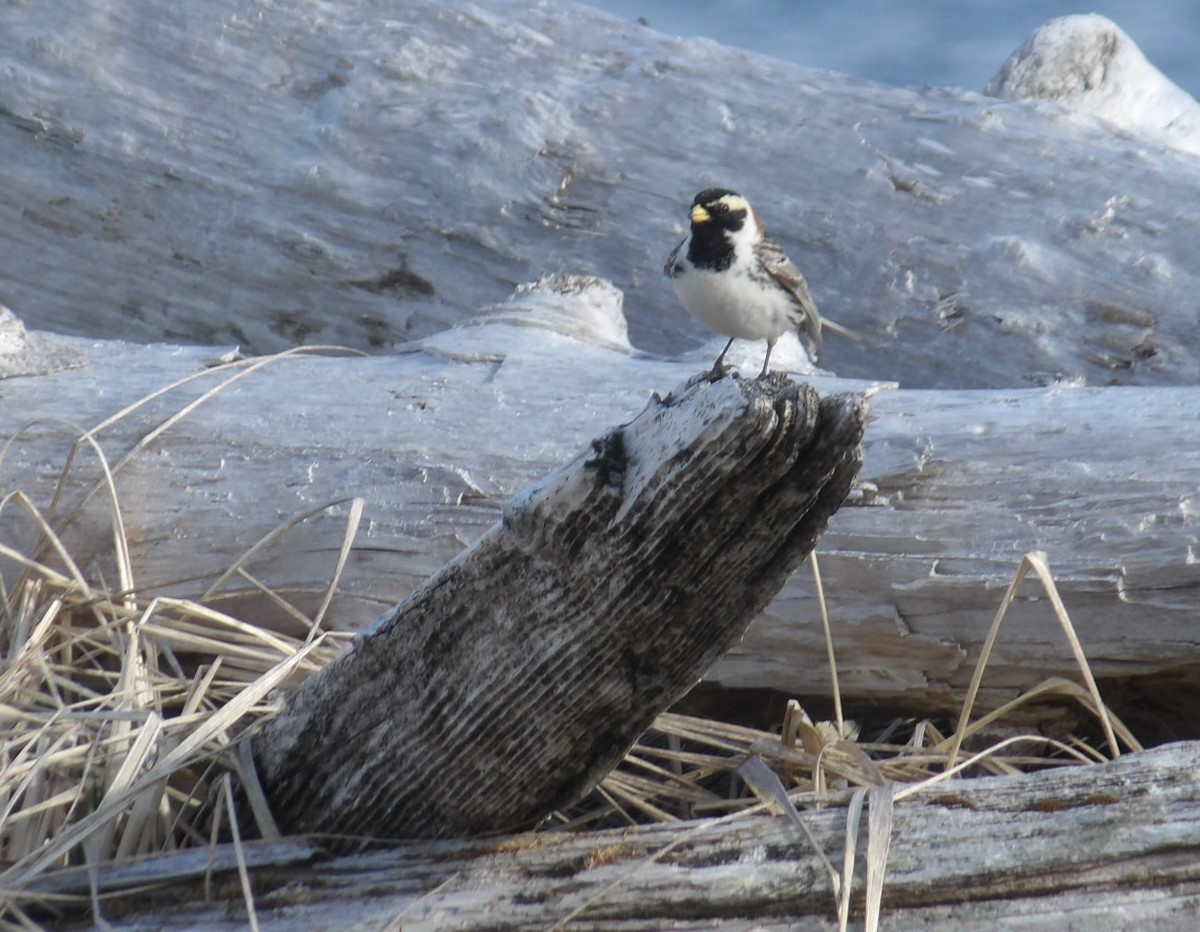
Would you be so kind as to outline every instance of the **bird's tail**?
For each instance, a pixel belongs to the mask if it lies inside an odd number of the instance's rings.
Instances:
[[[860,341],[861,337],[853,331],[827,318],[823,318],[821,324],[823,331],[832,333],[842,338],[856,342]]]

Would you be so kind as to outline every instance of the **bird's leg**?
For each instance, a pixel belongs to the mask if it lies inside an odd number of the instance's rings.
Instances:
[[[735,339],[731,337],[715,362],[709,376],[714,380],[722,378],[727,370],[723,362],[725,356]]]
[[[758,377],[760,379],[765,378],[768,373],[769,361],[771,353],[777,339],[777,338],[767,338],[766,353],[764,358],[763,367]]]

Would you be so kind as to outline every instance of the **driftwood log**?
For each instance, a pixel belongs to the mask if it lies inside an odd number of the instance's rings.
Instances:
[[[565,267],[607,277],[629,294],[633,344],[653,352],[675,352],[709,337],[679,306],[660,267],[686,226],[684,207],[699,189],[721,183],[744,192],[806,274],[821,312],[858,332],[860,342],[827,340],[827,363],[842,376],[897,379],[909,388],[1018,387],[1067,376],[1098,384],[1180,385],[1200,382],[1200,346],[1191,296],[1200,291],[1200,215],[1177,206],[1200,200],[1195,160],[1060,105],[1002,101],[948,88],[898,88],[780,62],[706,41],[680,40],[581,6],[480,0],[460,12],[437,0],[247,7],[244,0],[181,4],[175,0],[76,0],[69,18],[55,4],[5,4],[0,19],[0,72],[9,76],[0,105],[0,297],[32,326],[94,337],[229,344],[264,353],[304,343],[341,343],[379,352],[461,321],[535,273]],[[1119,60],[1088,73],[1088,88],[1144,111],[1151,93]]]
[[[189,6],[162,0],[84,0],[71,18],[49,4],[6,8],[0,62],[11,77],[0,110],[0,228],[4,298],[36,326],[96,336],[241,344],[259,351],[319,340],[381,350],[457,321],[535,270],[568,265],[611,277],[630,293],[633,343],[662,354],[702,336],[669,296],[657,267],[682,230],[679,208],[699,186],[742,186],[805,269],[822,310],[860,333],[860,343],[832,343],[826,360],[844,375],[902,379],[906,388],[876,395],[861,485],[822,540],[844,694],[941,708],[958,701],[1002,585],[1023,550],[1046,549],[1098,675],[1162,680],[1200,665],[1196,447],[1200,359],[1191,305],[1200,219],[1177,207],[1198,189],[1194,160],[1063,107],[1002,102],[944,89],[895,89],[783,65],[705,43],[681,42],[577,8],[477,2],[468,13],[423,0],[331,7],[277,3],[248,18],[241,0]],[[225,571],[242,563],[308,612],[321,603],[344,532],[331,501],[362,495],[367,517],[327,615],[358,625],[410,591],[492,524],[506,495],[700,365],[634,357],[621,326],[578,339],[529,327],[518,309],[507,321],[436,336],[400,360],[309,359],[272,363],[205,401],[200,395],[232,370],[217,370],[104,426],[95,436],[114,462],[140,589],[206,598],[269,624],[271,607]],[[1182,745],[1097,768],[934,793],[899,806],[885,907],[888,927],[1194,925],[1197,750]],[[604,928],[643,927],[656,917],[735,919],[748,926],[819,924],[829,908],[812,904],[816,863],[785,826],[762,820],[746,830],[666,828],[581,838],[417,846],[358,860],[322,861],[319,877],[275,863],[258,871],[269,927],[294,921],[297,902],[325,896],[304,918],[334,925],[397,918],[415,927],[502,925],[485,906],[503,904],[515,925],[543,926],[595,894],[610,905],[584,913]],[[32,337],[23,344],[0,331],[0,477],[47,507],[76,436],[173,379],[195,376],[218,352]],[[810,584],[794,577],[713,676],[723,683],[823,693],[823,658]],[[984,705],[1072,666],[1042,603],[1019,602],[988,678]],[[88,573],[109,577],[110,512],[101,492],[72,515],[70,547]],[[84,502],[100,475],[86,450],[65,478],[56,518]],[[686,854],[625,876],[623,858],[667,838]],[[177,886],[158,924],[226,919],[228,906],[180,908]],[[11,509],[0,516],[0,539],[22,548],[31,530]],[[277,524],[310,512],[275,549],[254,548]],[[1142,102],[1145,86],[1113,87],[1127,70],[1106,68],[1103,89]],[[188,891],[208,865],[206,852],[149,869],[192,867]],[[840,833],[839,811],[810,816],[820,838]],[[1066,387],[1078,382],[1184,386],[1134,391]],[[201,406],[156,434],[189,401]],[[714,173],[680,175],[685,162]],[[862,387],[817,383],[823,393]]]
[[[684,694],[741,635],[808,552],[849,491],[861,461],[862,409],[851,395],[819,400],[814,390],[776,374],[763,381],[697,379],[663,399],[655,397],[639,417],[593,441],[592,448],[507,502],[501,522],[355,641],[347,653],[307,680],[254,740],[255,756],[273,816],[286,832],[398,838],[465,836],[514,829],[579,799],[597,784],[659,713]]]
[[[430,338],[398,357],[249,360],[232,369],[205,370],[217,353],[201,348],[147,347],[37,335],[37,348],[60,371],[2,381],[0,483],[48,507],[78,428],[96,426],[149,393],[184,377],[194,380],[107,425],[94,435],[111,462],[130,541],[135,586],[149,592],[197,598],[264,625],[296,625],[258,590],[227,570],[237,564],[312,615],[325,597],[346,531],[347,505],[320,507],[358,495],[365,501],[363,522],[325,618],[334,627],[359,629],[408,595],[496,521],[505,498],[565,460],[605,428],[636,416],[653,390],[665,392],[711,362],[712,354],[669,361],[634,355],[624,343],[620,293],[603,283],[556,282],[526,291],[467,325]],[[1073,387],[927,392],[813,376],[821,394],[873,390],[861,483],[821,540],[821,560],[844,696],[910,708],[957,709],[991,619],[1023,553],[1044,550],[1098,677],[1147,680],[1200,665],[1195,606],[1200,587],[1200,465],[1193,453],[1200,430],[1200,388]],[[708,678],[729,687],[769,687],[801,696],[827,695],[827,660],[811,574],[798,572]],[[1049,677],[1077,672],[1039,588],[1028,582],[1014,606],[984,682],[983,705],[993,705]],[[110,507],[101,492],[75,516],[64,536],[79,564],[114,579]],[[93,453],[84,448],[63,481],[58,515],[69,514],[103,479]],[[0,514],[0,540],[28,553],[37,531],[17,510]],[[143,443],[176,413],[234,375],[239,379]],[[279,525],[314,511],[271,544],[243,557]],[[762,348],[751,347],[746,366],[758,366]],[[6,583],[20,569],[0,560]]]
[[[537,834],[487,840],[423,843],[333,860],[314,843],[253,844],[247,851],[261,929],[402,925],[405,930],[550,928],[574,915],[563,929],[640,929],[673,923],[696,926],[720,921],[722,929],[837,929],[833,893],[814,848],[787,818],[757,817],[577,834]],[[1075,927],[1110,932],[1133,928],[1192,929],[1200,886],[1200,802],[1195,791],[1200,745],[1182,742],[1098,765],[1019,776],[945,782],[895,802],[882,890],[881,929],[1056,930]],[[106,912],[116,928],[211,926],[245,917],[233,852],[226,847],[214,854],[201,850],[100,871],[96,884],[108,900]],[[844,803],[801,813],[825,854],[840,870],[846,837],[847,811]],[[853,929],[863,918],[869,819],[864,811],[858,832],[851,909]],[[89,875],[80,869],[38,882],[42,892],[73,895],[85,910]],[[196,895],[203,877],[216,870],[215,902]]]

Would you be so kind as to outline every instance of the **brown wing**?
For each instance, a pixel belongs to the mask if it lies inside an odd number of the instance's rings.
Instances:
[[[808,288],[805,278],[798,268],[787,256],[776,242],[765,236],[755,245],[755,251],[764,268],[773,279],[788,290],[794,299],[802,316],[797,328],[808,334],[814,343],[816,350],[820,351],[822,336],[822,321]]]

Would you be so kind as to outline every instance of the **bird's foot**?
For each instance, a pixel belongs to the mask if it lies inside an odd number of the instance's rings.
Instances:
[[[719,360],[709,371],[705,377],[707,381],[713,382],[718,381],[731,371],[731,368]]]
[[[791,377],[786,371],[778,370],[773,371],[763,371],[755,379],[755,383],[775,383],[781,385],[792,381]]]
[[[714,368],[709,370],[698,372],[689,378],[685,384],[685,389],[703,383],[714,383],[719,381],[732,371],[736,377],[736,371],[728,367],[723,367],[720,369]]]

